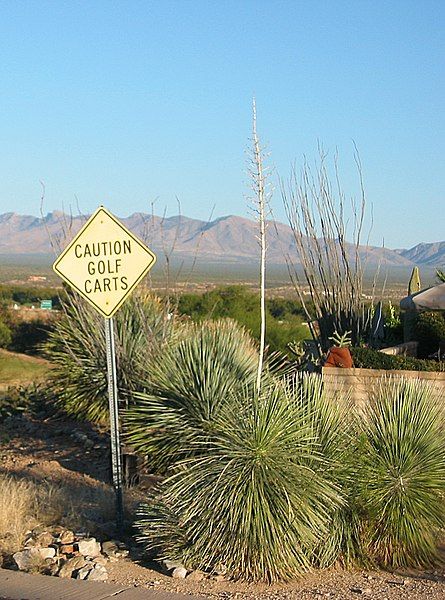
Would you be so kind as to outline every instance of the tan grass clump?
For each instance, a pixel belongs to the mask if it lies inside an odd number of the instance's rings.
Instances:
[[[56,521],[63,513],[63,498],[61,493],[48,483],[38,483],[22,479],[21,480],[8,476],[0,476],[0,552],[11,553],[19,550],[26,531],[38,525]]]

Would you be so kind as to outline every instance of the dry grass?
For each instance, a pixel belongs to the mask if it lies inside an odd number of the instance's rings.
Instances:
[[[7,476],[0,476],[0,551],[7,553],[18,550],[27,530],[41,524],[45,525],[58,520],[62,516],[64,507],[63,494],[49,484],[42,483],[38,484],[32,481],[20,480]]]
[[[82,529],[90,530],[95,521],[108,521],[114,518],[114,495],[109,486],[102,485],[96,488],[76,489],[69,485],[60,487],[44,481],[37,482],[32,480],[20,479],[10,476],[0,475],[0,553],[9,554],[20,550],[27,531],[38,526],[52,526],[61,525],[75,530]]]

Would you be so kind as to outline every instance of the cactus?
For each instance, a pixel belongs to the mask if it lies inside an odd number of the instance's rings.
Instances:
[[[342,335],[335,331],[332,337],[328,337],[333,343],[334,346],[341,348],[346,348],[350,346],[351,344],[351,331],[347,331],[343,334]]]
[[[416,265],[413,269],[409,283],[408,290],[408,295],[411,295],[416,293],[420,291],[421,287],[420,274],[419,269]]]
[[[410,341],[414,339],[414,329],[417,317],[417,311],[409,310],[405,312],[403,323],[404,327],[404,342]],[[411,276],[408,287],[408,295],[412,295],[420,291],[421,287],[419,268],[414,266]]]

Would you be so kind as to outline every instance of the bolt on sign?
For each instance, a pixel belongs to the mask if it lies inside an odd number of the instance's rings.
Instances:
[[[91,217],[55,262],[53,266],[54,271],[91,304],[106,318],[110,318],[122,304],[155,263],[157,256],[108,211],[101,206]]]

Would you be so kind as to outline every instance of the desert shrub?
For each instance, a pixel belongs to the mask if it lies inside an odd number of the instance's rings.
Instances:
[[[363,368],[389,370],[401,370],[424,371],[432,372],[437,371],[441,372],[445,371],[445,362],[432,360],[418,359],[414,357],[399,355],[389,355],[370,348],[360,347],[350,348],[353,359],[354,366],[358,368]]]
[[[437,538],[445,517],[445,443],[443,410],[433,398],[429,386],[419,381],[384,379],[376,390],[363,421],[363,429],[366,441],[362,473],[362,499],[366,509],[370,535],[367,548],[378,561],[389,567],[429,565],[437,559]]]
[[[420,357],[426,357],[438,351],[438,350],[441,345],[445,345],[445,319],[442,313],[434,312],[425,312],[418,315],[415,326],[414,335],[419,344],[418,347],[418,353]]]
[[[235,320],[249,331],[255,339],[259,339],[260,332],[259,294],[244,287],[234,285],[218,288],[201,294],[195,293],[183,294],[178,297],[178,309],[182,314],[190,316],[196,322],[225,317]],[[308,327],[303,324],[303,314],[301,306],[297,303],[280,298],[268,298],[266,302],[266,343],[272,352],[288,353],[288,347],[289,342],[302,340],[311,336]]]
[[[45,346],[45,350],[54,367],[52,374],[50,390],[58,396],[60,405],[68,414],[97,423],[108,420],[108,404],[107,371],[104,320],[98,313],[77,297],[71,295],[71,301],[66,307],[65,315],[57,324]],[[147,361],[158,357],[164,346],[173,341],[176,335],[180,335],[181,325],[175,315],[170,313],[165,305],[157,299],[143,294],[134,294],[115,315],[115,338],[118,369],[118,385],[123,395],[141,388]]]
[[[42,347],[48,338],[52,330],[54,325],[51,321],[38,319],[27,321],[11,321],[12,337],[9,348],[14,351],[23,353],[34,354],[39,353]]]
[[[53,413],[55,409],[55,399],[50,397],[47,391],[40,385],[34,383],[28,386],[10,387],[3,391],[0,391],[0,422],[10,416],[24,413],[34,415],[43,414],[48,415]]]
[[[165,347],[162,356],[162,360],[148,362],[147,391],[133,394],[134,402],[126,414],[126,439],[136,451],[149,456],[153,468],[157,470],[165,469],[179,459],[188,455],[193,439],[198,435],[202,437],[211,431],[218,414],[230,400],[231,395],[245,388],[252,389],[255,381],[258,362],[258,354],[255,343],[247,332],[233,321],[221,320],[191,325],[187,336],[177,344]]]
[[[399,344],[403,342],[403,325],[400,310],[393,305],[391,301],[389,301],[387,306],[385,306],[383,311],[384,317],[384,338],[386,346],[395,345]]]
[[[363,560],[360,517],[361,510],[356,477],[360,451],[357,432],[357,424],[348,395],[335,399],[326,395],[322,378],[319,374],[300,374],[290,381],[288,391],[300,405],[310,427],[319,452],[323,458],[323,463],[315,463],[313,467],[316,471],[321,466],[324,476],[335,486],[342,499],[341,506],[336,506],[329,516],[329,532],[320,545],[316,548],[312,559],[316,566],[325,568],[340,560],[346,566]]]
[[[12,334],[10,328],[2,321],[0,321],[0,348],[7,348],[11,343],[12,338]]]
[[[314,553],[328,534],[331,516],[342,501],[335,485],[324,475],[324,467],[329,472],[330,466],[319,451],[307,413],[286,386],[276,381],[269,385],[263,384],[261,396],[255,395],[254,388],[234,389],[225,400],[223,409],[213,413],[211,427],[195,431],[188,441],[187,453],[191,456],[177,462],[168,477],[153,492],[149,501],[140,508],[136,525],[140,532],[138,538],[148,552],[159,557],[180,559],[187,567],[212,571],[220,564],[224,564],[233,577],[270,582],[294,578],[310,567]]]

